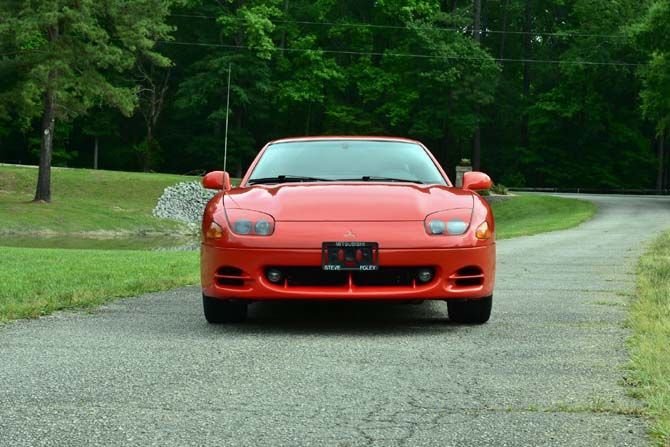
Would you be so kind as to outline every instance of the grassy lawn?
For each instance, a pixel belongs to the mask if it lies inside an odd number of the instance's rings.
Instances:
[[[631,306],[630,324],[634,334],[630,340],[631,362],[631,382],[635,396],[646,402],[646,413],[653,419],[652,432],[653,441],[660,447],[670,446],[670,232],[667,232],[656,240],[638,264],[637,297]]]
[[[1,247],[2,255],[0,264],[0,322],[20,318],[27,318],[45,315],[60,309],[90,307],[106,302],[115,297],[132,296],[146,292],[164,290],[187,284],[196,284],[199,279],[199,256],[197,252],[135,251],[122,250],[34,249]]]
[[[192,181],[200,178],[163,174],[119,172],[98,170],[58,168],[52,169],[52,204],[31,203],[34,196],[37,173],[37,168],[25,167],[0,166],[0,233],[30,232],[69,233],[122,233],[169,232],[181,229],[181,225],[175,222],[153,218],[151,212],[165,187],[184,181]]]
[[[60,309],[95,306],[116,297],[130,296],[198,283],[199,261],[197,252],[161,251],[148,251],[155,244],[148,238],[127,238],[123,241],[101,239],[93,245],[80,237],[98,234],[118,233],[128,235],[157,232],[166,235],[182,230],[180,224],[151,217],[151,211],[164,188],[176,183],[198,179],[172,175],[65,169],[53,169],[53,204],[31,204],[37,171],[33,168],[0,166],[0,242],[2,254],[0,263],[0,321],[44,315]],[[521,196],[494,204],[499,239],[565,228],[579,224],[591,216],[595,208],[589,203],[575,200],[543,196]],[[40,239],[39,244],[30,233],[50,233],[53,237]],[[59,248],[22,248],[28,245]]]
[[[596,213],[596,206],[592,203],[587,201],[568,198],[538,195],[520,195],[510,199],[493,203],[492,207],[496,221],[496,239],[502,239],[530,235],[574,227],[590,219]]]

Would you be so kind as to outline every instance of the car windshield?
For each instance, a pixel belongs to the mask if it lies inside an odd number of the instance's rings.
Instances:
[[[320,141],[302,141],[282,142],[271,144],[266,150],[250,176],[248,183],[279,183],[293,181],[325,181],[348,180],[375,181],[402,181],[431,184],[446,184],[445,180],[423,147],[415,143],[398,141],[348,140],[324,140]]]

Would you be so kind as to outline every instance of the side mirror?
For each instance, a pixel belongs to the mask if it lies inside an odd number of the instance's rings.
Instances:
[[[481,172],[474,171],[470,172],[465,172],[463,176],[463,183],[462,188],[464,189],[477,191],[482,190],[487,190],[492,187],[492,183],[491,178],[486,174]]]
[[[213,171],[208,173],[203,177],[202,182],[203,187],[207,189],[211,189],[228,191],[232,189],[229,173],[224,171]]]

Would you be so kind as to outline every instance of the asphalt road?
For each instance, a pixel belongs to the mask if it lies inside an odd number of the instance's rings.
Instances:
[[[0,446],[161,445],[291,446],[295,445],[372,446],[530,446],[634,446],[646,444],[645,421],[634,415],[640,404],[626,397],[622,384],[626,359],[624,319],[634,283],[634,267],[646,241],[670,224],[670,198],[612,197],[590,196],[601,208],[595,220],[571,230],[498,242],[499,267],[493,315],[489,324],[473,328],[449,323],[445,303],[429,303],[419,306],[376,304],[261,304],[253,307],[249,324],[217,327],[205,324],[196,287],[120,301],[91,313],[63,313],[33,321],[21,321],[0,327]]]

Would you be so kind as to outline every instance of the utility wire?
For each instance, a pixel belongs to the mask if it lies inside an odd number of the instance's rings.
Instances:
[[[336,54],[370,56],[384,56],[404,58],[435,59],[479,61],[488,61],[522,63],[549,64],[587,65],[598,66],[620,66],[635,67],[647,64],[622,62],[615,61],[611,62],[568,60],[529,59],[517,58],[494,58],[436,55],[404,53],[382,52],[343,50],[313,49],[289,48],[269,48],[240,45],[236,45],[196,42],[174,41],[158,41],[163,44],[174,45],[212,47],[223,48],[235,50],[245,50],[300,53],[315,52],[319,52],[327,54]]]
[[[385,25],[345,22],[341,23],[335,22],[302,21],[298,20],[268,19],[276,23],[297,24],[320,26],[337,26],[357,28],[362,28],[408,30],[414,29],[434,31],[442,31],[459,32],[463,33],[470,31],[465,28],[458,28],[423,26],[412,27],[400,25]],[[482,29],[482,33],[495,34],[529,35],[538,36],[569,37],[587,37],[617,39],[626,39],[629,37],[624,34],[609,34],[591,33],[569,32],[543,32],[523,31]],[[219,18],[214,16],[191,14],[171,14],[172,17],[194,18],[215,20]]]

